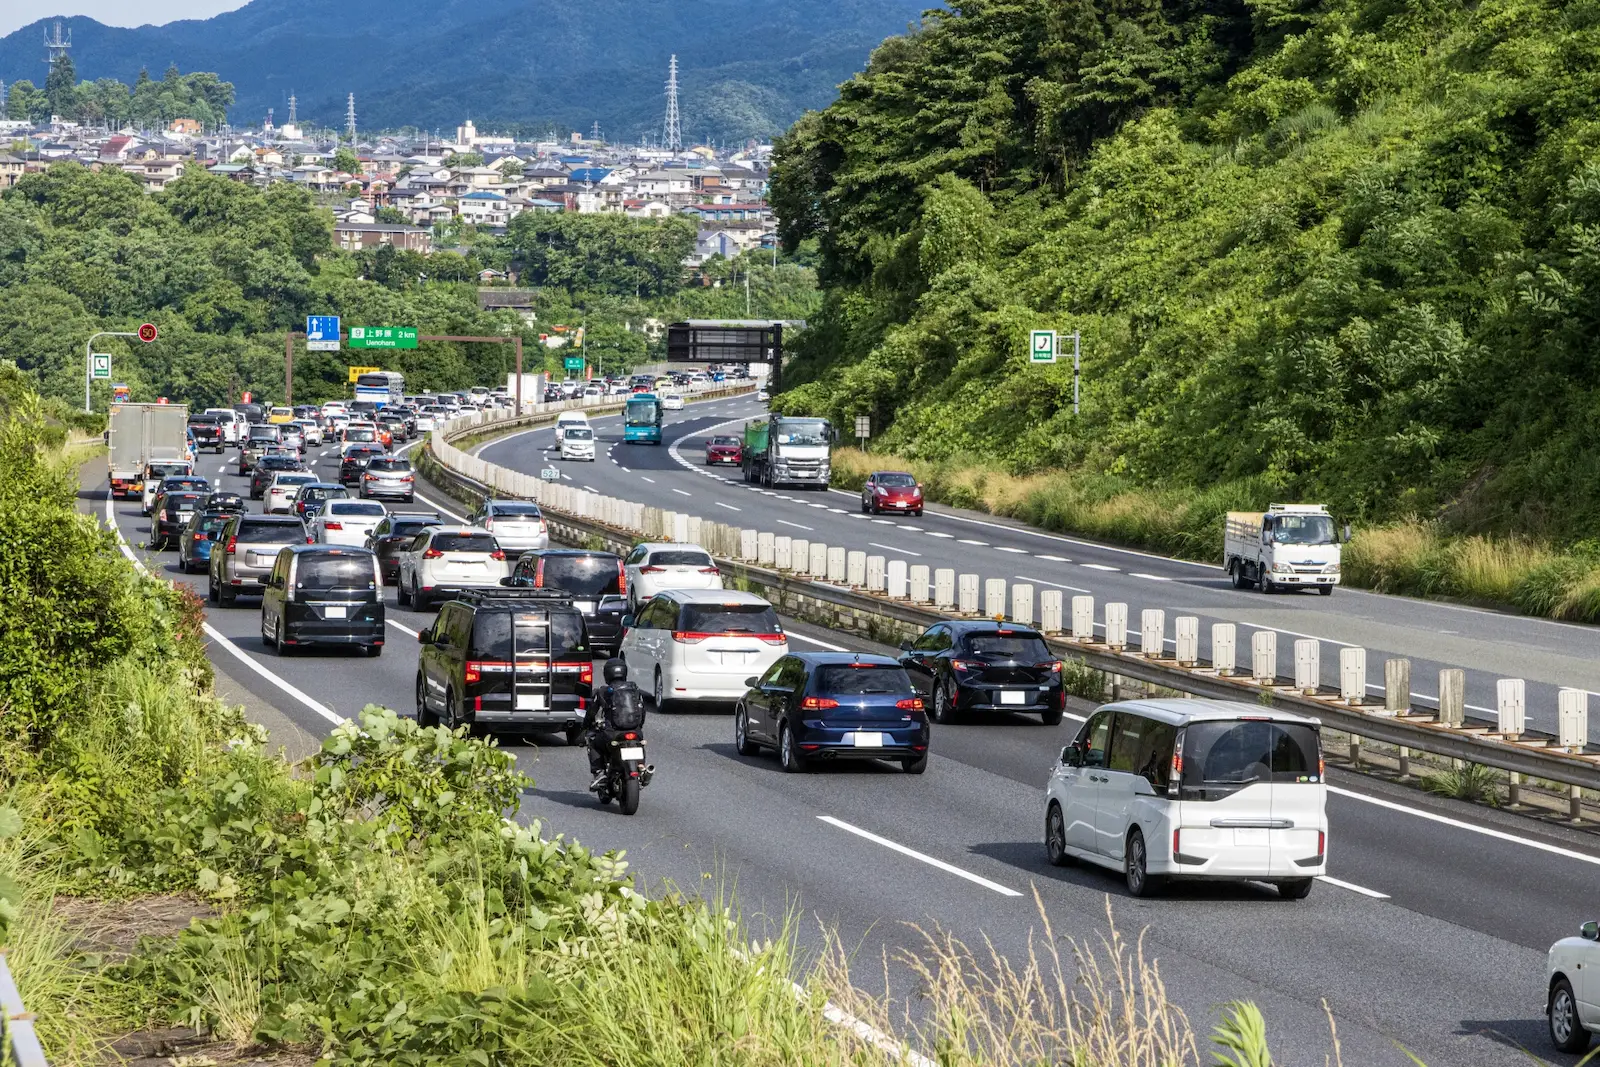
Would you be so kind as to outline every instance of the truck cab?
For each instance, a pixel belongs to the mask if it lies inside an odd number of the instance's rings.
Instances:
[[[1266,512],[1229,512],[1225,529],[1225,567],[1235,588],[1257,587],[1264,593],[1314,587],[1320,595],[1330,595],[1341,578],[1341,542],[1348,539],[1348,527],[1339,531],[1325,506],[1318,504],[1271,504]]]
[[[826,491],[831,473],[831,451],[834,435],[831,425],[826,419],[773,415],[746,423],[741,454],[745,481],[772,488],[784,485],[813,486]]]

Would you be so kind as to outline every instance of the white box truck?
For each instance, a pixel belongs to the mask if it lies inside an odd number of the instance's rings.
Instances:
[[[113,496],[120,499],[141,496],[146,465],[152,462],[173,462],[186,460],[188,409],[186,405],[121,403],[112,405],[109,412],[108,449],[109,480]]]
[[[1226,520],[1224,565],[1236,589],[1254,585],[1265,593],[1298,588],[1315,588],[1321,595],[1329,595],[1340,581],[1341,541],[1348,539],[1348,527],[1338,531],[1325,506],[1316,504],[1271,504],[1266,512],[1229,512]]]

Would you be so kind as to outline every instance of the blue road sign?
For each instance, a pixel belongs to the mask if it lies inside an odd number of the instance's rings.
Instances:
[[[308,351],[340,351],[340,316],[307,316],[306,325],[307,347]]]

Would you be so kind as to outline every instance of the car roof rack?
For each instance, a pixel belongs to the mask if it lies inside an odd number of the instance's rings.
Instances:
[[[557,603],[569,603],[575,599],[573,594],[558,589],[538,589],[526,587],[483,587],[463,590],[456,594],[456,599],[471,602],[508,602],[536,600]]]

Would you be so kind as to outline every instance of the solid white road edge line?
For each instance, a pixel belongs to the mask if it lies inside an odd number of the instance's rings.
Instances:
[[[1374,899],[1389,899],[1391,895],[1350,883],[1327,875],[1317,876],[1319,880],[1343,889]]]
[[[816,816],[821,821],[901,854],[959,877],[1007,897],[1022,897],[1022,893],[940,860],[909,848],[831,816]]]
[[[936,1061],[909,1048],[901,1042],[839,1008],[831,1002],[825,1002],[823,1013],[825,1018],[836,1025],[845,1027],[887,1055],[913,1067],[940,1067]],[[796,997],[803,1002],[808,999],[808,993],[796,982],[793,986]]]
[[[1377,798],[1339,787],[1328,785],[1327,789],[1330,793],[1475,833],[1600,867],[1600,857],[1586,854],[1571,849],[1521,837],[1507,832],[1477,825],[1395,802]]]
[[[831,651],[839,652],[848,651],[845,647],[834,644],[791,631],[786,631],[786,636],[792,639],[796,639],[825,649]]]

